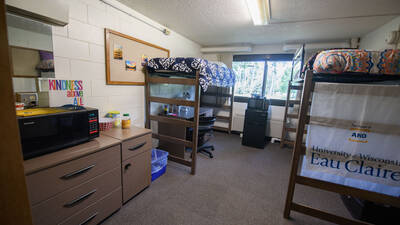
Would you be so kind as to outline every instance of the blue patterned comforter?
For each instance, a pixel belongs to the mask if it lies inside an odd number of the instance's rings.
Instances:
[[[235,82],[235,76],[234,72],[222,63],[211,62],[207,60],[199,58],[193,58],[171,57],[169,58],[153,58],[148,61],[147,65],[149,72],[153,72],[157,70],[165,70],[178,72],[189,73],[193,73],[198,69],[200,75],[199,80],[201,87],[205,92],[209,86],[228,87],[233,86]]]

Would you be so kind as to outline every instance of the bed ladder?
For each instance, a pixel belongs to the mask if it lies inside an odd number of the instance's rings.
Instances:
[[[291,95],[295,90],[302,92],[303,87],[303,83],[294,83],[293,81],[289,81],[287,95],[287,100],[286,98],[284,117],[283,122],[281,139],[280,146],[282,149],[285,145],[286,146],[293,148],[294,146],[294,141],[290,140],[288,136],[290,132],[291,133],[296,133],[297,129],[295,128],[297,124],[295,124],[291,126],[290,124],[290,120],[293,119],[298,119],[299,115],[298,113],[293,113],[293,106],[296,105],[300,105],[300,100],[298,100],[292,99]],[[289,108],[292,108],[291,113],[289,113]]]
[[[372,225],[367,222],[344,217],[319,209],[303,204],[294,202],[295,187],[299,185],[306,186],[339,194],[343,195],[347,195],[366,200],[383,204],[385,204],[400,208],[400,200],[398,197],[382,194],[377,192],[369,191],[357,188],[329,182],[313,178],[306,177],[299,174],[301,170],[301,159],[306,153],[306,149],[302,142],[305,128],[310,121],[310,117],[308,112],[311,105],[310,98],[314,89],[313,72],[308,70],[306,73],[299,111],[299,120],[297,125],[299,132],[296,133],[296,138],[292,156],[290,176],[283,217],[289,220],[291,211],[294,211],[320,219],[338,224],[349,225]]]

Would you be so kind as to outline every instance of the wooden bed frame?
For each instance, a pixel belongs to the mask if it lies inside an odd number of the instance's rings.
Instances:
[[[171,136],[152,133],[153,138],[169,142],[182,144],[188,147],[192,148],[191,160],[187,160],[183,158],[177,157],[169,154],[168,159],[175,162],[191,167],[191,174],[195,176],[196,170],[196,162],[197,152],[198,134],[199,118],[200,98],[200,94],[199,71],[196,71],[196,75],[195,78],[180,78],[158,77],[152,77],[145,67],[145,77],[146,87],[145,91],[146,103],[146,118],[145,127],[151,130],[151,120],[166,123],[173,125],[179,125],[193,128],[193,136],[192,141],[182,139]],[[190,85],[195,86],[195,97],[194,101],[169,98],[155,97],[150,96],[150,83],[167,84],[173,84]],[[155,102],[169,104],[173,104],[194,107],[194,117],[193,121],[175,118],[166,117],[162,116],[150,115],[150,102]]]
[[[310,99],[315,83],[313,79],[313,71],[307,71],[305,77],[300,105],[296,137],[292,158],[290,177],[288,188],[284,213],[284,218],[289,218],[290,214],[292,210],[308,215],[324,220],[340,224],[360,224],[364,225],[369,223],[357,220],[346,218],[304,205],[293,202],[293,198],[295,190],[296,184],[299,184],[344,195],[349,195],[358,198],[374,202],[386,204],[397,207],[400,207],[400,198],[383,194],[347,186],[298,175],[301,160],[300,159],[305,153],[306,149],[302,144],[305,127],[310,120],[310,116],[308,115],[308,108],[310,105]]]

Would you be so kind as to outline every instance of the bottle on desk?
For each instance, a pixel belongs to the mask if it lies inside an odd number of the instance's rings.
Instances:
[[[131,120],[130,115],[129,113],[125,113],[124,115],[123,113],[122,122],[122,129],[129,129],[131,126]]]

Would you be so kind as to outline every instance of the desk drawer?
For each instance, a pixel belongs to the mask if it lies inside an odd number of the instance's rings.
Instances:
[[[127,160],[122,163],[122,168],[123,190],[123,203],[127,202],[127,201],[146,187],[150,185],[151,179],[151,151],[149,150],[137,156],[131,158]]]
[[[117,145],[112,147],[72,161],[64,163],[54,167],[26,176],[28,190],[30,201],[33,206],[44,200],[45,200],[63,191],[80,184],[94,177],[120,165],[120,146]]]
[[[146,135],[132,139],[122,142],[122,161],[123,161],[146,151],[151,149],[152,147],[152,143],[151,134],[146,134]]]
[[[94,178],[79,186],[72,188],[53,197],[32,207],[32,212],[33,224],[38,225],[51,225],[56,224],[62,221],[97,201],[121,186],[121,171],[120,167],[117,167],[112,170]]]
[[[122,198],[121,188],[118,189],[109,194],[102,199],[79,212],[75,214],[71,217],[67,219],[58,225],[92,225],[97,224],[103,220],[121,207]]]

